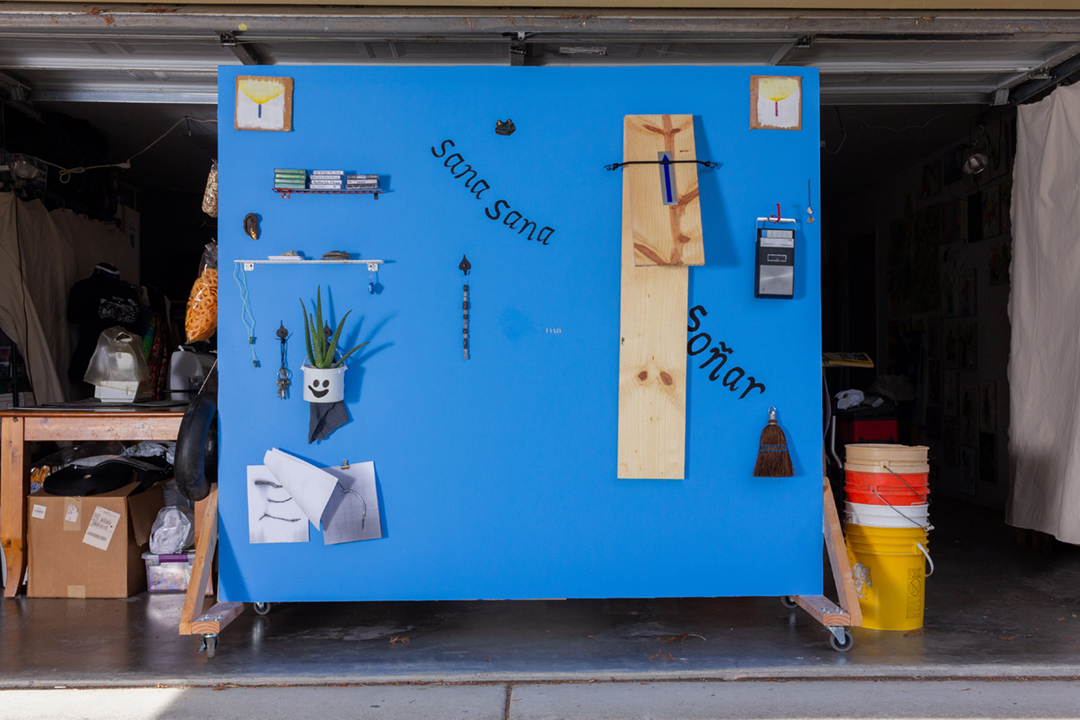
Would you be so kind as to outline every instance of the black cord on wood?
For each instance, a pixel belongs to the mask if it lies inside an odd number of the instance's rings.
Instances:
[[[629,165],[648,164],[666,164],[693,163],[700,164],[710,169],[718,167],[718,163],[713,161],[689,160],[657,160],[655,161],[627,161],[606,165],[605,170],[613,171]]]

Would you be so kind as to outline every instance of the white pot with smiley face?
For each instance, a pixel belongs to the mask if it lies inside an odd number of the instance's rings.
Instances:
[[[306,401],[316,403],[332,403],[342,401],[344,397],[344,374],[347,368],[344,364],[334,368],[323,369],[315,368],[304,362],[302,366],[303,374],[303,396]]]

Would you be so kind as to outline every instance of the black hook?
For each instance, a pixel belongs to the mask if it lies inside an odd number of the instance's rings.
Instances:
[[[714,161],[688,160],[676,160],[662,159],[664,160],[627,161],[605,165],[605,170],[613,171],[629,165],[648,164],[669,164],[692,163],[700,164],[707,168],[712,169],[718,167],[718,163]]]

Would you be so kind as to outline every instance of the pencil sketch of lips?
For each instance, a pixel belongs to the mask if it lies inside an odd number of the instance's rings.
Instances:
[[[316,389],[320,381],[315,380],[312,385],[308,388],[312,394],[317,398],[321,398],[328,394],[329,390],[329,380],[323,380],[324,389],[320,390]]]

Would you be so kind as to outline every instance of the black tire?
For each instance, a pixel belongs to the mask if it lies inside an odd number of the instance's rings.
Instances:
[[[261,603],[257,602],[253,604],[253,609],[255,613],[261,616],[265,616],[270,612],[271,608],[271,603]]]
[[[794,609],[798,606],[794,599],[790,596],[783,596],[779,599],[784,607],[790,609]]]
[[[852,648],[854,641],[853,637],[848,630],[844,630],[844,640],[840,641],[835,635],[830,635],[830,644],[835,651],[843,653],[847,652]]]
[[[181,493],[191,501],[203,500],[209,493],[211,484],[217,482],[217,411],[215,394],[201,392],[186,410],[179,430],[174,463],[175,479]]]

